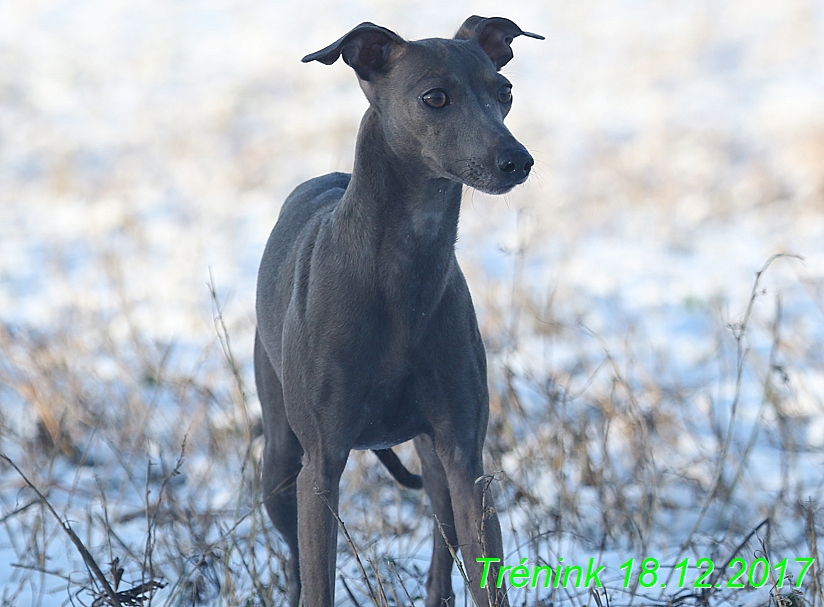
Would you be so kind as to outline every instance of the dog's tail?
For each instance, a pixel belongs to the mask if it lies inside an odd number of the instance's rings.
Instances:
[[[402,463],[392,449],[373,450],[373,451],[391,474],[401,485],[411,489],[421,489],[423,486],[422,476],[411,473]]]

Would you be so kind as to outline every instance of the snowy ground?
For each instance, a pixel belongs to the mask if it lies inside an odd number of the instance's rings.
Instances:
[[[283,603],[278,566],[284,552],[254,501],[259,443],[250,433],[257,411],[251,372],[254,283],[259,257],[283,198],[296,184],[319,173],[350,169],[355,132],[366,103],[346,65],[301,65],[300,56],[321,48],[361,21],[379,22],[409,39],[451,35],[469,14],[504,15],[547,40],[517,39],[506,73],[516,87],[509,127],[537,158],[530,182],[501,199],[466,191],[458,250],[488,342],[492,404],[487,469],[499,471],[498,498],[511,563],[600,560],[609,565],[609,603],[767,604],[771,588],[687,596],[693,589],[623,589],[621,562],[653,556],[670,567],[684,557],[712,557],[719,568],[735,553],[750,562],[766,547],[771,562],[818,554],[815,539],[824,526],[824,129],[824,2],[811,0],[521,2],[505,10],[490,2],[303,2],[299,9],[278,1],[26,2],[0,2],[0,446],[73,526],[108,576],[115,556],[126,569],[120,589],[163,578],[155,604]],[[0,604],[51,606],[98,597],[78,552],[16,472],[0,463]],[[429,534],[424,498],[393,486],[369,454],[357,454],[348,466],[342,515],[355,542],[402,598],[390,559],[415,599],[423,590]],[[513,604],[596,604],[592,594],[512,591]],[[362,605],[369,603],[346,544],[341,543],[340,571]],[[821,577],[816,568],[802,588],[807,600],[822,605]],[[778,253],[753,292],[756,272]],[[341,583],[337,603],[352,604]],[[172,475],[185,438],[180,475]],[[746,536],[766,518],[758,538]]]

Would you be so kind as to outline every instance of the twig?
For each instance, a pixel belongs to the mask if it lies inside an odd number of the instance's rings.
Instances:
[[[4,524],[8,520],[13,517],[26,511],[31,507],[39,502],[39,500],[33,500],[29,502],[29,503],[14,510],[1,518],[0,519],[0,524]]]
[[[324,495],[320,493],[315,494],[322,499],[329,509],[337,521],[353,553],[367,587],[372,603],[379,604],[376,596],[359,555],[359,553],[352,539],[348,532],[344,523],[336,511],[334,510],[329,502]]]
[[[411,607],[415,607],[415,603],[407,589],[402,578],[395,565],[394,561],[389,560],[388,564],[394,572],[411,606]]]
[[[763,383],[763,394],[757,415],[748,441],[742,454],[736,473],[731,481],[722,513],[722,518],[732,499],[734,490],[743,475],[746,463],[754,446],[759,432],[761,420],[767,404],[771,400],[770,395],[774,393],[772,385],[772,375],[777,366],[777,357],[780,346],[779,330],[782,314],[781,298],[776,297],[776,314],[772,328],[773,338],[769,356],[769,366]],[[776,414],[781,415],[776,404]],[[782,473],[783,478],[787,477],[787,473]]]
[[[360,607],[360,606],[342,574],[340,574],[339,579],[341,582],[350,599],[355,606],[356,607]]]
[[[729,448],[732,441],[732,434],[741,392],[743,372],[747,351],[744,346],[744,338],[750,319],[754,304],[757,298],[760,281],[765,272],[776,259],[786,257],[803,260],[801,256],[779,253],[771,256],[756,274],[747,307],[742,322],[731,327],[736,341],[737,351],[737,365],[735,389],[733,400],[730,406],[730,416],[726,433],[721,452],[712,481],[700,511],[690,530],[679,548],[675,561],[679,561],[694,534],[703,520],[721,480]],[[674,568],[667,579],[667,584],[674,571]]]
[[[380,570],[373,560],[369,559],[371,560],[368,561],[374,572],[376,577],[376,583],[378,588],[379,596],[382,605],[388,607],[388,601],[383,585]]]
[[[151,579],[149,582],[142,583],[123,591],[116,593],[119,600],[127,606],[137,607],[143,605],[146,595],[151,595],[155,590],[164,588],[165,584]],[[92,602],[92,607],[100,607],[105,601],[104,597],[100,597]]]
[[[805,528],[805,533],[811,557],[815,558],[818,556],[817,541],[817,536],[815,526],[815,518],[813,505],[811,501],[807,507],[799,501],[799,505],[804,516]],[[821,604],[821,584],[819,567],[816,567],[816,560],[811,563],[810,581],[811,591],[813,598],[813,604]]]
[[[12,562],[8,565],[14,568],[31,571],[56,577],[71,583],[72,580],[70,576],[58,571],[52,571],[41,567]]]
[[[187,443],[187,435],[184,435],[178,460],[170,473],[164,477],[159,488],[157,501],[153,511],[150,515],[149,496],[150,491],[149,488],[150,474],[147,470],[146,501],[146,510],[147,526],[146,547],[143,562],[142,574],[148,571],[151,579],[154,577],[154,568],[152,560],[154,547],[154,535],[153,535],[157,517],[163,497],[163,493],[171,479],[179,474],[184,460]],[[150,470],[151,464],[151,460],[147,464]]]
[[[487,511],[487,492],[491,484],[496,478],[496,473],[485,474],[475,480],[475,484],[484,483],[482,494],[482,515],[479,536],[479,541],[481,548],[482,558],[488,558],[486,547],[486,521],[488,516],[495,513],[494,507],[490,507]],[[490,605],[494,604],[492,595],[493,591],[490,584],[486,584],[487,598]],[[469,587],[468,580],[466,585]]]
[[[245,391],[240,368],[232,352],[229,332],[224,319],[222,309],[218,297],[212,273],[210,267],[209,272],[209,281],[208,286],[214,307],[215,315],[215,324],[220,344],[235,381],[238,398],[238,404],[244,417],[245,425],[244,432],[245,430],[247,444],[251,441],[251,423],[248,410],[246,403]]]
[[[46,498],[34,485],[14,462],[9,457],[4,454],[0,454],[0,458],[13,467],[26,484],[38,497],[57,521],[75,546],[86,564],[93,573],[95,577],[104,589],[105,593],[114,607],[123,607],[117,594],[110,585],[96,562],[83,543],[67,522],[63,521],[59,515]]]
[[[433,514],[436,524],[457,567],[466,587],[470,592],[470,597],[474,606],[478,607],[477,603],[471,590],[472,590],[471,585],[462,563],[458,557],[452,545],[449,541],[441,524],[436,514]]]

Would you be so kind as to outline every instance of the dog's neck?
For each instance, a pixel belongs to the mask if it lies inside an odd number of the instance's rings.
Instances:
[[[351,181],[336,213],[337,217],[342,223],[341,227],[367,237],[373,246],[399,248],[411,253],[410,248],[421,247],[424,255],[452,250],[456,240],[462,185],[449,179],[433,177],[426,168],[423,159],[403,160],[392,150],[385,137],[378,112],[371,106],[364,116],[360,126]]]
[[[454,252],[460,208],[462,185],[457,182],[428,175],[420,160],[405,161],[392,151],[386,140],[379,116],[371,106],[361,122],[351,182],[334,212],[332,234],[338,233],[337,244],[347,248],[343,254],[356,268],[356,274],[371,284],[370,288],[391,304],[387,306],[402,332],[426,325],[430,316],[438,306],[452,272],[458,270]]]

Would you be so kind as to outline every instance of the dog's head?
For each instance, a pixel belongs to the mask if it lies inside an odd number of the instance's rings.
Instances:
[[[502,194],[526,180],[533,163],[532,157],[512,135],[503,122],[512,105],[512,84],[498,71],[513,58],[510,42],[519,35],[542,39],[539,35],[525,32],[509,19],[472,16],[466,20],[453,39],[434,38],[416,41],[406,41],[390,30],[370,23],[362,23],[330,46],[303,58],[304,62],[317,61],[332,65],[340,56],[356,72],[359,82],[371,105],[379,114],[386,141],[394,153],[407,161],[418,162],[435,177],[449,178],[487,193]]]

